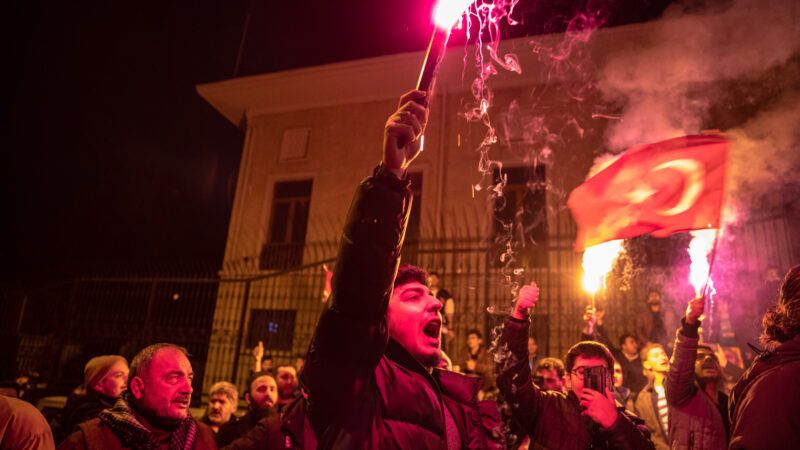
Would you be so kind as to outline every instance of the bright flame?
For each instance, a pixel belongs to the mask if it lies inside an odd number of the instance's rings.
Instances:
[[[474,0],[440,0],[437,4],[434,11],[434,22],[437,27],[449,31],[468,7]]]
[[[583,288],[588,292],[593,295],[597,293],[601,286],[605,286],[605,279],[607,274],[612,268],[614,263],[623,250],[623,240],[619,239],[606,242],[586,248],[583,255],[582,267],[584,271],[583,280]]]
[[[689,280],[694,288],[696,298],[704,294],[703,290],[708,279],[708,289],[713,290],[713,283],[710,278],[709,273],[710,269],[708,257],[712,251],[717,232],[715,229],[705,229],[701,230],[696,230],[691,232],[692,238],[688,250],[691,260]]]

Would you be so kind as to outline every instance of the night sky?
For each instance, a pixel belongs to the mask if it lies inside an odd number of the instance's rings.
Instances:
[[[50,281],[119,267],[121,273],[156,270],[160,267],[195,267],[199,261],[212,268],[220,267],[244,135],[196,94],[195,84],[232,78],[248,12],[250,19],[238,75],[248,75],[400,52],[424,50],[429,37],[432,0],[252,1],[173,1],[153,2],[16,2],[4,8],[5,86],[4,143],[2,173],[3,212],[0,281],[13,284]],[[517,16],[525,23],[507,36],[560,31],[575,12],[585,9],[587,1],[520,0]],[[608,13],[609,26],[658,18],[670,0],[611,0],[587,2]]]

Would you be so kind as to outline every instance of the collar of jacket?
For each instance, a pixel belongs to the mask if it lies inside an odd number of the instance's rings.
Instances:
[[[284,433],[289,435],[294,442],[299,442],[304,433],[305,409],[305,400],[302,396],[298,396],[294,401],[287,405],[282,414],[281,423],[281,429]]]
[[[87,399],[90,399],[98,401],[102,404],[110,408],[114,406],[117,400],[116,398],[113,398],[94,390],[94,389],[89,388],[86,395]]]

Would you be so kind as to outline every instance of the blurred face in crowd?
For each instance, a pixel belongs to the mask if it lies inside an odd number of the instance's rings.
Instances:
[[[439,283],[439,278],[437,274],[433,273],[432,273],[427,276],[428,285],[432,288],[437,288]]]
[[[577,356],[574,361],[574,365],[571,372],[567,374],[567,386],[579,399],[583,393],[584,383],[584,370],[588,367],[595,367],[600,366],[608,368],[608,364],[605,360],[600,358]],[[608,380],[609,383],[612,380]]]
[[[720,365],[716,355],[710,349],[703,347],[698,347],[698,349],[695,364],[695,373],[698,379],[702,382],[715,381],[722,377],[722,373]]]
[[[543,377],[543,389],[547,390],[563,392],[564,385],[564,381],[562,377],[561,378],[555,368],[542,368],[537,371],[537,375]]]
[[[262,360],[262,366],[261,364],[262,371],[266,372],[270,372],[272,371],[273,363],[273,359],[270,357]]]
[[[277,371],[277,386],[279,398],[284,399],[292,399],[294,396],[294,392],[298,385],[296,369],[291,366],[280,366]]]
[[[639,350],[639,346],[637,340],[631,336],[627,336],[623,342],[621,348],[624,353],[631,355],[637,354]]]
[[[104,377],[92,387],[95,391],[112,398],[118,398],[122,392],[127,388],[127,381],[129,374],[129,367],[126,361],[122,360],[115,363]]]
[[[430,289],[417,281],[412,281],[395,287],[387,311],[387,318],[390,336],[400,343],[413,357],[426,367],[435,367],[439,359],[441,348],[441,335],[442,321],[441,312],[442,304],[431,293]]]
[[[132,379],[129,388],[138,406],[157,417],[166,420],[179,420],[188,417],[190,400],[193,390],[191,385],[194,375],[191,365],[187,357],[179,350],[167,347],[156,351],[148,367]]]
[[[482,340],[477,334],[471,333],[467,336],[467,346],[469,350],[473,352],[477,351],[482,343]]]
[[[257,378],[251,383],[250,392],[245,394],[245,400],[251,409],[266,410],[271,408],[276,404],[278,397],[278,390],[276,380],[271,376],[265,375]]]
[[[305,363],[305,359],[301,357],[297,357],[294,364],[295,369],[298,374],[302,369]]]
[[[615,361],[613,371],[613,384],[615,388],[620,388],[624,382],[623,373],[621,366],[619,363]]]
[[[648,293],[647,303],[649,307],[652,312],[659,312],[661,309],[661,294],[655,291],[652,291]]]
[[[231,398],[223,392],[216,392],[218,393],[211,394],[207,412],[208,419],[212,426],[218,427],[229,421],[231,416],[237,407]]]
[[[534,356],[537,355],[538,351],[538,346],[537,342],[534,338],[530,337],[528,339],[528,352],[530,356]]]
[[[647,350],[646,359],[642,362],[645,369],[656,371],[656,372],[665,373],[669,371],[669,361],[665,350],[660,346],[653,346]]]

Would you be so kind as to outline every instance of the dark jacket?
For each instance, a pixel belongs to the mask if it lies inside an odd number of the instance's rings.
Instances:
[[[316,439],[305,414],[305,400],[301,396],[294,401],[287,405],[281,415],[272,415],[262,419],[251,429],[245,434],[222,448],[224,450],[281,450],[285,449],[300,450],[315,450],[317,446]]]
[[[93,419],[79,425],[77,431],[69,436],[57,449],[62,450],[136,450],[129,447],[123,447],[119,439],[110,428],[98,419]],[[193,450],[215,450],[217,449],[211,429],[206,425],[198,422],[198,428],[196,440]]]
[[[462,373],[473,376],[478,377],[483,380],[482,389],[489,390],[493,388],[495,384],[495,379],[494,375],[495,365],[491,354],[485,346],[481,345],[475,355],[472,355],[468,349],[463,353],[463,359],[459,362]],[[474,370],[468,370],[466,364],[470,360],[476,361],[476,366]]]
[[[649,437],[649,432],[642,421],[618,405],[618,418],[609,429],[604,429],[586,417],[581,415],[579,402],[575,394],[540,390],[532,383],[531,372],[528,362],[527,339],[529,335],[530,321],[509,318],[504,327],[501,340],[506,356],[498,365],[497,383],[503,395],[510,405],[515,418],[521,423],[524,429],[538,448],[576,450],[592,448],[607,449],[654,449]]]
[[[800,399],[800,335],[782,344],[773,351],[764,353],[757,358],[735,386],[731,395],[729,411],[732,420],[730,449],[765,449],[798,447],[800,443],[800,414],[798,414],[798,399]]]
[[[99,393],[89,388],[84,395],[73,394],[69,396],[66,404],[62,413],[63,418],[61,427],[66,436],[74,432],[79,424],[98,417],[99,413],[104,410],[113,407],[116,399]]]
[[[228,422],[222,425],[215,437],[218,447],[224,447],[230,444],[234,441],[242,437],[255,428],[260,421],[269,417],[278,417],[277,413],[273,408],[266,412],[259,412],[252,410],[248,410],[246,414],[240,418]]]
[[[672,449],[727,449],[727,438],[726,425],[727,417],[723,417],[717,405],[701,388],[696,379],[695,370],[698,342],[698,324],[694,326],[685,324],[678,330],[666,384],[666,395],[669,407],[669,438]],[[719,404],[727,404],[727,396],[719,392]]]
[[[653,313],[646,304],[644,309],[639,311],[635,320],[635,326],[636,334],[641,346],[649,342],[654,342],[660,344],[667,349],[672,331],[676,328],[678,324],[675,314],[662,302],[660,313]]]
[[[401,246],[411,204],[410,180],[400,180],[378,167],[373,176],[363,181],[357,191],[347,218],[332,282],[332,294],[329,308],[322,313],[300,378],[308,395],[307,412],[321,449],[446,449],[445,408],[452,414],[464,448],[501,448],[502,444],[493,441],[476,399],[479,381],[460,374],[436,370],[431,374],[400,345],[388,336],[386,313],[400,256]]]

